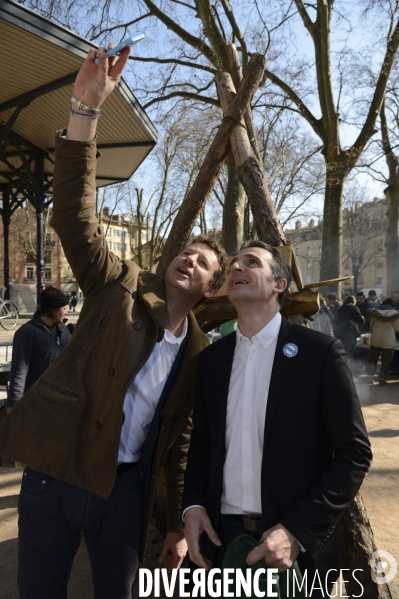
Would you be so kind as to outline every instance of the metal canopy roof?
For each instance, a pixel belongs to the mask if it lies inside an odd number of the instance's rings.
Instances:
[[[73,81],[89,49],[95,45],[67,29],[53,23],[21,5],[9,0],[0,0],[0,33],[2,44],[0,99],[0,140],[5,128],[10,128],[11,132],[2,158],[0,150],[0,183],[9,183],[13,178],[10,173],[15,169],[24,170],[30,160],[30,170],[35,173],[35,153],[39,148],[44,154],[44,177],[47,182],[46,193],[52,193],[51,183],[54,157],[54,133],[67,125]],[[157,131],[125,82],[122,80],[102,108],[102,115],[98,125],[98,139],[101,155],[97,164],[97,187],[129,179],[156,143]]]

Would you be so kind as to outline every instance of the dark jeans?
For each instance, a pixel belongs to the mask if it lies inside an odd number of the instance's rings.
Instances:
[[[382,363],[379,378],[384,380],[388,377],[390,365],[393,349],[384,349],[370,345],[369,370],[368,368],[369,374],[374,374],[376,370],[378,359],[381,352],[383,357],[381,359]]]
[[[19,549],[18,582],[20,599],[66,599],[68,581],[74,559],[83,535],[91,562],[94,599],[131,599],[131,590],[137,570],[143,512],[142,501],[142,477],[139,466],[117,477],[111,494],[107,501],[98,495],[29,468],[25,468],[19,501]]]
[[[247,534],[259,541],[263,533],[261,532],[256,532],[248,530],[236,520],[230,516],[226,515],[221,515],[221,520],[219,530],[219,537],[223,544],[218,550],[214,566],[212,567],[221,568],[222,563],[229,544],[234,540],[234,538],[242,534]],[[315,590],[312,594],[311,599],[327,599],[326,595],[319,591]],[[329,589],[330,593],[331,589]]]

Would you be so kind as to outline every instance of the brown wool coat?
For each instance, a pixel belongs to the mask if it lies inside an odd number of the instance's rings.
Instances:
[[[115,477],[125,394],[132,380],[151,354],[156,342],[162,340],[164,332],[165,292],[164,278],[142,270],[132,261],[121,261],[110,252],[95,215],[95,179],[96,145],[95,140],[85,143],[56,138],[56,162],[54,174],[54,204],[52,225],[59,235],[68,261],[86,298],[78,323],[69,343],[60,355],[17,404],[0,426],[0,453],[31,467],[107,498],[111,492]],[[153,459],[151,484],[142,552],[144,548],[157,487],[162,486],[167,499],[167,530],[173,532],[182,531],[180,515],[184,473],[191,429],[191,415],[198,354],[209,343],[190,312],[187,341],[181,369],[161,411],[162,424]]]

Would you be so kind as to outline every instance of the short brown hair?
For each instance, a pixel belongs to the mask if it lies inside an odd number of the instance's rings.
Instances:
[[[288,290],[292,280],[292,270],[285,256],[275,247],[271,246],[260,240],[250,240],[242,245],[240,251],[252,247],[258,247],[266,250],[272,255],[272,259],[270,263],[273,279],[276,281],[282,278],[287,280],[287,286],[285,290],[278,295],[278,301],[281,307],[288,293]]]
[[[186,248],[196,243],[206,245],[211,249],[217,254],[219,264],[219,268],[215,271],[210,282],[210,288],[219,290],[222,286],[226,278],[228,272],[227,257],[226,253],[222,246],[214,239],[204,235],[200,235],[193,238]]]

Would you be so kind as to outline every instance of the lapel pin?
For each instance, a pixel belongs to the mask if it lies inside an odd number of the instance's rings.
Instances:
[[[282,351],[284,355],[285,356],[289,358],[295,357],[298,353],[299,350],[297,345],[293,343],[288,343],[283,346],[283,347]]]

